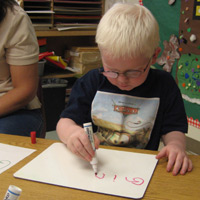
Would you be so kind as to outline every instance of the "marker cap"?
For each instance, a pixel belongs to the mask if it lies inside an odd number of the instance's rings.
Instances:
[[[10,185],[5,195],[4,200],[18,200],[20,195],[22,191],[22,189],[14,185]]]
[[[9,190],[18,195],[20,195],[22,191],[22,189],[14,185],[10,185],[8,189]]]
[[[92,124],[91,122],[87,122],[89,123],[84,123],[83,125],[84,127],[88,127],[89,125],[89,127],[93,125]]]
[[[31,137],[31,143],[34,144],[36,143],[36,133],[37,132],[33,131],[30,133]]]

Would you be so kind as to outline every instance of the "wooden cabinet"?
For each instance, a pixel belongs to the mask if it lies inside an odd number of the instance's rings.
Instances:
[[[75,0],[68,1],[58,0],[24,0],[20,3],[29,16],[35,28],[38,37],[66,36],[77,35],[95,35],[95,31],[98,23],[104,11],[105,0],[86,0],[88,1],[82,0],[77,1]],[[67,28],[67,31],[62,30]]]
[[[96,30],[73,30],[63,31],[59,31],[52,29],[50,30],[36,30],[36,33],[37,37],[55,37],[70,36],[95,36],[96,32]]]
[[[96,28],[99,21],[104,11],[105,0],[81,0],[77,1],[71,0],[72,1],[54,0],[22,0],[21,5],[27,13],[32,21],[34,27],[38,38],[44,37],[47,38],[47,47],[46,47],[48,51],[54,51],[56,55],[64,56],[65,50],[69,49],[73,46],[96,46],[95,41]],[[44,75],[44,78],[50,78],[54,77],[59,78],[65,78],[72,77],[77,75],[66,70],[62,72],[56,70],[48,73]],[[60,28],[68,28],[68,30],[57,30]]]

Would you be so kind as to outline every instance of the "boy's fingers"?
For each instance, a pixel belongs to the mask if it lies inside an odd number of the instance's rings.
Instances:
[[[84,159],[88,161],[91,161],[92,157],[85,148],[86,147],[82,144],[81,140],[76,139],[78,140],[74,141],[73,145],[74,149],[74,153],[77,155],[78,155]]]
[[[177,156],[176,154],[169,154],[168,159],[168,161],[167,168],[166,168],[168,172],[172,170],[173,167],[176,162]],[[177,161],[177,167],[175,167],[175,172],[174,172],[175,174],[178,167],[178,166],[179,165]]]
[[[193,167],[192,161],[189,159],[189,165],[188,170],[189,172],[192,171]]]
[[[185,157],[184,160],[181,171],[180,170],[180,174],[184,175],[187,171],[188,172],[192,171],[193,165],[192,166],[192,161],[187,157]]]
[[[166,151],[164,147],[156,156],[156,159],[160,159],[161,158],[166,157]]]
[[[184,161],[181,157],[180,159],[180,156],[175,159],[177,160],[174,160],[174,167],[172,173],[174,176],[178,174],[181,169],[183,173],[185,170],[186,172],[187,165],[186,161],[185,163]]]
[[[189,165],[188,159],[186,158],[184,158],[182,166],[180,172],[181,175],[183,175],[187,172]]]
[[[92,146],[88,138],[87,134],[83,134],[81,138],[80,138],[82,145],[90,156],[91,157],[95,156],[94,155],[94,149],[93,151]]]

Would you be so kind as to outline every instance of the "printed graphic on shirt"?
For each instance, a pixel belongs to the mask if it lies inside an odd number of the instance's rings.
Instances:
[[[98,91],[92,103],[92,119],[94,124],[98,127],[97,135],[102,143],[100,144],[108,145],[125,146],[139,148],[145,148],[150,138],[151,134],[155,121],[159,104],[159,98],[144,98],[131,96]]]

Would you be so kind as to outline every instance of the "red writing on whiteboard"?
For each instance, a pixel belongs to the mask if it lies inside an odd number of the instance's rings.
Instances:
[[[138,177],[132,178],[132,180],[130,180],[126,177],[125,176],[125,180],[133,184],[137,185],[141,185],[145,182],[144,181],[143,179]]]
[[[96,174],[95,176],[99,179],[103,179],[105,176],[104,172],[102,176],[103,177],[101,177]]]
[[[135,185],[142,185],[144,183],[144,179],[140,178],[141,177],[137,177],[131,178],[125,177],[125,179],[126,181],[131,183]],[[94,175],[96,176],[96,178],[100,179],[104,179],[106,175],[103,173],[102,176],[98,175]],[[117,178],[117,175],[114,175],[113,181],[114,183]]]
[[[115,175],[113,181],[114,183],[115,179],[116,181],[117,175]]]

